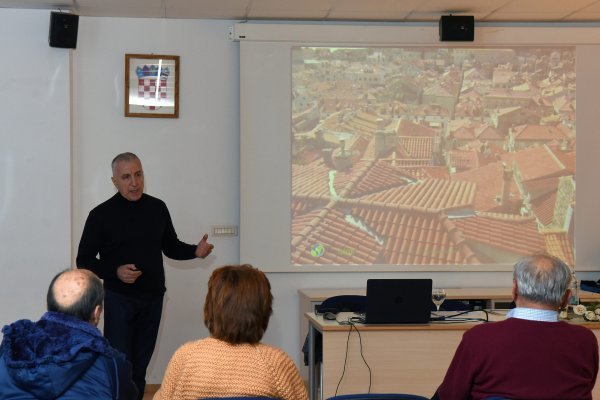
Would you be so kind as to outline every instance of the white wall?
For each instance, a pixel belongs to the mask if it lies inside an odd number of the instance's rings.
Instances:
[[[0,68],[0,165],[0,324],[20,318],[37,318],[43,312],[45,291],[51,275],[68,265],[71,248],[76,249],[86,216],[91,208],[114,193],[110,179],[109,162],[117,152],[134,150],[142,159],[146,174],[147,192],[163,199],[168,203],[179,237],[193,243],[214,224],[239,224],[239,44],[227,40],[228,21],[205,21],[146,19],[80,18],[77,49],[73,51],[73,138],[69,143],[68,50],[50,49],[47,44],[49,12],[0,10],[0,46],[4,62]],[[159,343],[149,371],[149,383],[159,383],[171,353],[184,341],[207,335],[202,323],[202,306],[208,276],[216,266],[239,261],[239,238],[211,238],[216,247],[210,259],[182,262],[166,261],[168,292]],[[124,53],[159,53],[181,55],[180,119],[143,119],[123,117]],[[298,300],[297,289],[314,287],[362,287],[370,273],[269,273],[275,299],[274,314],[264,341],[280,346],[300,362]],[[498,286],[510,283],[509,272],[491,273],[428,273],[439,286]],[[71,145],[73,161],[72,214],[72,244],[69,240],[69,168]],[[600,279],[599,272],[578,275],[585,279]],[[379,277],[398,276],[393,273],[378,273]],[[423,276],[417,273],[404,273],[405,277]]]
[[[21,318],[38,319],[45,310],[45,298],[48,285],[53,275],[70,266],[71,239],[70,232],[71,187],[70,178],[70,113],[69,50],[48,47],[49,12],[1,9],[0,14],[0,50],[2,57],[0,68],[0,320],[1,326]]]

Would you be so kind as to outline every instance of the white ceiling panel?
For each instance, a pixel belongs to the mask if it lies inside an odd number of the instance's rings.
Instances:
[[[559,12],[566,13],[581,9],[594,3],[598,0],[559,0],[555,1],[541,0],[511,0],[504,5],[497,11],[501,12],[512,13],[524,12],[528,14],[533,14],[537,12]]]
[[[537,0],[512,0],[492,13],[488,18],[489,20],[504,21],[563,21],[570,15],[598,1],[596,0],[561,0],[557,1]]]
[[[348,11],[365,11],[377,13],[390,12],[388,11],[395,12],[402,11],[407,12],[416,9],[425,0],[408,0],[404,1],[392,0],[371,0],[367,1],[361,0],[338,0],[333,3],[333,11],[339,10]]]
[[[441,15],[448,15],[448,12],[444,12],[440,13],[441,12],[425,11],[416,11],[410,14],[406,19],[413,21],[438,21]],[[480,13],[452,13],[457,16],[462,15],[473,15],[476,21],[480,21],[484,19],[488,14],[484,12]]]
[[[505,21],[528,22],[543,22],[564,21],[567,15],[563,12],[547,12],[527,13],[524,12],[516,13],[497,12],[490,15],[486,18],[486,21]]]
[[[248,11],[248,19],[310,19],[322,20],[327,17],[328,13],[331,8],[332,0],[305,0],[301,1],[293,0],[253,0]]]
[[[460,1],[446,0],[428,0],[423,2],[420,6],[415,9],[417,13],[421,12],[438,13],[441,11],[445,14],[453,13],[454,14],[471,15],[480,14],[484,15],[505,5],[512,0],[464,0]]]
[[[329,13],[328,18],[332,20],[373,21],[405,21],[409,12],[405,11],[376,11],[372,10],[368,11],[359,11],[334,9]]]
[[[600,0],[70,0],[0,0],[0,7],[15,8],[29,8],[71,11],[83,16],[180,18],[249,20],[262,19],[303,20],[320,20],[411,21],[437,21],[441,15],[452,13],[458,15],[473,15],[476,21],[589,21],[600,22]]]
[[[32,9],[38,9],[61,10],[70,11],[75,9],[74,1],[68,0],[60,1],[52,0],[0,0],[0,8]]]
[[[331,6],[331,1],[326,1],[310,0],[304,1],[282,0],[253,0],[247,12],[249,18],[269,18],[286,19],[290,18],[295,19],[312,18],[320,19],[324,18]]]
[[[77,0],[77,13],[81,15],[92,16],[107,16],[117,8],[119,11],[119,15],[125,17],[155,17],[159,18],[164,17],[165,10],[162,0],[104,0],[100,1],[96,0]]]
[[[246,11],[251,0],[229,0],[225,1],[221,0],[165,0],[167,11],[167,18],[199,18],[196,16],[200,13],[207,19],[246,19]]]

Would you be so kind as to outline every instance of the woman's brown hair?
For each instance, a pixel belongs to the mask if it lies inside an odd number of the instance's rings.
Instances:
[[[234,344],[246,343],[255,344],[261,340],[267,328],[272,311],[272,301],[273,297],[270,290],[270,284],[265,274],[248,264],[224,266],[214,270],[208,282],[208,291],[204,306],[204,322],[213,337]]]

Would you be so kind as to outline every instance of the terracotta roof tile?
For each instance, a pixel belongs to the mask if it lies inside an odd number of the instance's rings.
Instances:
[[[556,203],[556,191],[554,191],[543,195],[531,201],[532,208],[535,215],[540,221],[542,225],[546,226],[551,224],[553,220]]]
[[[423,167],[418,170],[411,173],[415,176],[421,178],[431,178],[444,179],[448,180],[450,177],[450,172],[446,166],[430,166],[426,167]]]
[[[541,233],[534,217],[518,216],[521,200],[513,176],[508,183],[510,196],[504,209],[498,201],[503,182],[503,163],[497,161],[449,176],[447,167],[431,167],[423,154],[431,151],[418,146],[427,143],[432,147],[438,131],[400,119],[398,126],[399,142],[404,145],[404,156],[421,151],[420,159],[412,160],[408,158],[367,159],[357,162],[347,171],[337,171],[333,174],[321,157],[304,165],[292,165],[292,261],[296,264],[386,264],[431,265],[476,264],[489,262],[489,251],[517,256],[545,250],[563,258],[574,258],[567,233]],[[531,194],[531,203],[534,213],[542,224],[547,225],[552,219],[557,177],[575,174],[575,150],[560,151],[558,144],[528,148],[514,153],[497,153],[507,165],[513,165],[527,192]],[[468,162],[474,165],[485,158],[482,145],[450,152],[454,163],[463,155],[469,155]],[[373,141],[361,134],[355,142],[360,152],[369,153]],[[356,119],[365,125],[382,122],[371,114],[362,114]],[[322,243],[326,252],[319,257],[311,256],[311,247]],[[480,210],[471,217],[448,219],[447,214],[466,215]],[[447,179],[428,178],[437,175]]]
[[[533,180],[524,183],[523,186],[526,192],[531,196],[532,200],[534,200],[539,197],[547,195],[549,193],[556,192],[559,184],[559,177],[549,177],[551,178]]]
[[[543,238],[537,230],[535,219],[501,214],[483,214],[470,218],[449,219],[435,210],[448,210],[470,208],[477,192],[474,184],[468,182],[428,179],[421,182],[376,192],[356,200],[331,200],[329,195],[311,197],[295,195],[292,200],[293,218],[292,225],[294,249],[293,262],[297,264],[335,264],[339,263],[366,264],[372,263],[429,265],[463,264],[485,262],[485,252],[478,256],[477,246],[495,247],[505,252],[520,254],[532,253],[544,249]],[[347,174],[343,185],[359,187],[362,178],[366,182],[377,181],[377,175],[385,176],[384,171],[390,166],[383,162],[364,163],[354,171],[360,178]],[[325,245],[326,253],[317,259],[310,255],[311,246],[319,243]],[[367,229],[361,229],[347,221],[344,212],[348,212]],[[309,171],[319,170],[319,166],[312,166]]]
[[[413,176],[402,168],[394,167],[390,163],[379,160],[378,161],[368,165],[352,189],[347,195],[347,197],[358,197],[368,193],[372,193],[394,187],[399,186],[403,186],[415,180]]]
[[[564,132],[560,129],[554,126],[544,125],[546,126],[538,125],[521,125],[514,128],[513,135],[517,141],[536,141],[545,140],[545,141],[566,139]]]
[[[316,209],[320,209],[324,207],[330,200],[322,199],[322,200],[311,198],[301,198],[297,197],[292,199],[291,204],[291,215],[293,220],[298,216],[306,214],[311,211]]]
[[[484,141],[489,140],[502,140],[506,137],[500,133],[497,129],[492,126],[485,124],[475,130],[476,137],[480,140]]]
[[[451,224],[447,224],[447,219],[443,214],[403,210],[395,210],[389,209],[383,224],[378,226],[378,231],[386,233],[384,260],[386,264],[417,265],[434,265],[465,264],[478,263],[477,259],[460,234],[451,232],[454,228]],[[364,218],[367,224],[372,223],[368,215]]]
[[[474,126],[474,122],[469,118],[459,118],[452,120],[448,121],[448,131],[452,133],[453,132],[461,128],[465,128],[472,127]]]
[[[501,158],[511,165],[516,164],[519,170],[522,182],[525,182],[536,179],[553,177],[571,175],[570,171],[560,161],[547,146],[543,145],[542,146],[532,147],[513,153],[507,153]]]
[[[550,145],[549,143],[548,147],[551,151],[554,156],[560,161],[569,173],[574,175],[576,172],[576,150],[561,150],[559,145]]]
[[[451,150],[447,153],[450,159],[450,165],[460,171],[477,168],[479,163],[479,158],[477,152],[473,150]]]
[[[407,136],[434,137],[438,136],[437,131],[433,129],[426,126],[414,123],[403,118],[399,122],[396,131],[399,136]]]
[[[545,251],[546,247],[544,236],[538,232],[537,224],[534,217],[527,217],[507,216],[500,214],[478,213],[476,217],[460,218],[453,220],[456,225],[463,233],[469,242],[479,244],[486,247],[494,247],[504,251],[524,256]]]
[[[466,127],[461,127],[452,132],[452,136],[454,139],[461,140],[466,140],[471,141],[476,139],[475,128],[473,127],[468,126]]]
[[[434,138],[432,137],[420,137],[400,136],[398,139],[399,143],[399,147],[401,147],[402,154],[405,154],[407,158],[426,160],[428,161],[432,159]]]
[[[572,245],[568,237],[567,233],[563,232],[554,232],[545,234],[546,245],[548,253],[562,260],[566,263],[573,268],[575,265],[574,254],[573,250]]]
[[[292,164],[292,194],[299,196],[311,196],[315,197],[324,196],[329,196],[330,194],[328,183],[328,174],[329,168],[321,160],[305,165]]]
[[[295,220],[292,226],[292,235],[291,262],[296,265],[316,264],[320,265],[339,264],[374,264],[378,262],[378,257],[382,252],[382,247],[372,236],[360,229],[346,222],[343,214],[336,210],[331,210],[325,213],[314,212]],[[323,245],[324,252],[318,256],[313,256],[310,250],[316,245]]]
[[[400,187],[396,187],[370,195],[362,197],[361,200],[383,203],[391,205],[401,205],[420,209],[435,210],[455,210],[459,209],[472,208],[475,195],[475,185],[469,182],[463,181],[453,181],[434,179],[426,179],[417,183]]]
[[[308,264],[336,264],[340,263],[363,264],[382,263],[380,264],[437,265],[476,264],[480,262],[470,248],[462,235],[444,214],[377,205],[368,205],[362,201],[338,201],[335,206],[330,205],[320,212],[316,210],[308,214],[294,218],[292,226],[292,262],[297,265]],[[316,258],[310,254],[311,247],[316,244],[323,244],[326,253]],[[349,222],[341,209],[349,210],[355,221],[355,225]],[[365,228],[358,228],[358,223]]]
[[[504,167],[502,162],[494,162],[479,168],[456,173],[451,179],[470,182],[476,185],[475,196],[473,204],[476,211],[490,211],[498,209],[501,203],[502,190],[504,178]],[[508,183],[510,185],[508,189],[509,196],[507,200],[509,201],[508,209],[514,209],[514,206],[520,206],[520,194],[513,177]]]
[[[389,162],[378,160],[374,161],[362,161],[355,164],[349,171],[336,171],[331,169],[322,161],[317,161],[307,165],[292,165],[292,198],[297,200],[309,198],[321,202],[327,202],[335,197],[331,190],[331,186],[335,190],[335,194],[339,197],[356,197],[407,184],[417,179],[409,172],[402,168],[392,166]]]

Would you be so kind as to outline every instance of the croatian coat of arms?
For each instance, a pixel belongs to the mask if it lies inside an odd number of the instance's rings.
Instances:
[[[154,65],[139,65],[136,69],[136,73],[138,80],[138,96],[142,101],[143,107],[148,110],[156,110],[161,108],[161,101],[164,102],[167,98],[167,82],[170,72],[168,67],[161,67],[158,65],[152,64]]]

